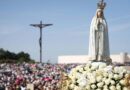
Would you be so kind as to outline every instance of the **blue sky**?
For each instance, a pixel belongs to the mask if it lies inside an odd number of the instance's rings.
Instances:
[[[45,61],[49,60],[52,62],[56,62],[58,56],[63,55],[88,55],[89,30],[90,25],[92,17],[95,15],[98,0],[0,0],[0,47],[13,52],[17,52],[24,51],[29,53],[33,59],[39,60],[39,47],[38,43],[39,35],[39,30],[28,25],[34,23],[39,23],[41,19],[44,23],[53,23],[54,25],[43,29],[43,61]],[[107,2],[107,6],[105,9],[105,16],[107,20],[109,29],[110,49],[111,54],[118,54],[121,52],[126,52],[130,53],[130,42],[129,38],[130,34],[130,0],[107,0],[104,2]]]

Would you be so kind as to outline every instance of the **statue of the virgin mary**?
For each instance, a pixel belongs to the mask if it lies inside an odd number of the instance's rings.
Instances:
[[[96,12],[96,14],[93,18],[91,23],[90,30],[89,46],[89,55],[91,60],[98,61],[104,61],[111,62],[110,56],[109,45],[108,30],[108,28],[106,20],[104,16],[103,10],[106,4],[106,3],[103,2],[103,0],[99,3],[98,4],[98,8]]]

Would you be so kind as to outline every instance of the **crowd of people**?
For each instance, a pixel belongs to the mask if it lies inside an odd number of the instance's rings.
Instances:
[[[68,64],[70,65],[64,64],[32,64],[25,63],[21,64],[0,64],[0,90],[28,90],[30,89],[26,86],[29,84],[33,85],[34,90],[60,90],[61,84],[62,83],[61,81],[63,73],[63,72],[67,72],[68,73],[72,68],[76,66],[76,64]]]

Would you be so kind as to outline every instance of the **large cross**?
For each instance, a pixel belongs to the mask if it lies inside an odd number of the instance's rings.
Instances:
[[[40,21],[40,24],[30,24],[30,26],[37,27],[40,29],[40,36],[39,40],[40,52],[40,63],[42,63],[42,28],[44,28],[48,26],[51,26],[53,24],[42,24],[42,21]]]

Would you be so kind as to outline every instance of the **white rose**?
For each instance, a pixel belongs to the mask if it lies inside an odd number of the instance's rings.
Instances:
[[[103,90],[108,90],[108,86],[106,85],[104,85],[103,88]]]
[[[90,81],[90,83],[95,83],[96,81],[96,79],[94,78],[89,79]]]
[[[74,89],[75,85],[73,84],[72,83],[69,87],[72,89]]]
[[[110,73],[109,76],[109,78],[113,78],[113,73]]]
[[[87,73],[89,72],[84,71],[82,75],[85,77],[87,77]]]
[[[87,64],[84,68],[86,71],[90,69],[91,65],[92,64]]]
[[[91,67],[92,63],[90,62],[89,61],[86,65],[86,66]]]
[[[84,66],[80,65],[75,68],[77,71],[83,67]]]
[[[120,73],[119,75],[119,79],[123,78],[123,73]]]
[[[126,73],[128,74],[125,74],[125,78],[128,78],[130,75],[130,74]]]
[[[103,74],[104,77],[108,77],[109,74],[105,72]]]
[[[89,86],[88,84],[85,88],[88,90],[91,90],[90,84]]]
[[[104,83],[107,79],[106,78],[102,78],[102,80]]]
[[[116,73],[119,73],[120,72],[120,68],[116,66],[114,69],[115,74]]]
[[[77,81],[79,84],[79,86],[83,87],[87,85],[87,80],[84,78],[82,78]]]
[[[123,90],[130,90],[126,87],[123,87]]]
[[[114,74],[114,79],[116,80],[120,79],[119,75],[118,74]]]
[[[76,68],[73,68],[70,73],[71,74],[75,73],[76,72],[77,72]]]
[[[104,71],[110,73],[112,72],[113,68],[113,66],[106,66],[108,67],[104,68]]]
[[[104,83],[102,82],[101,82],[96,85],[100,88],[103,87]]]
[[[92,89],[95,89],[96,87],[95,83],[94,85],[93,83],[91,86]]]
[[[75,83],[76,82],[76,78],[73,76],[71,77],[72,83]]]
[[[100,76],[99,75],[96,79],[98,83],[99,82],[102,81],[102,77]]]
[[[75,76],[77,77],[75,78],[81,78],[81,76],[82,74],[77,72]]]
[[[121,90],[121,85],[117,84],[116,87],[117,90]]]
[[[91,70],[96,70],[97,68],[97,66],[93,66],[92,65]]]
[[[102,90],[110,90],[106,88],[104,89]]]
[[[105,84],[108,85],[109,85],[111,80],[110,79],[106,79]]]
[[[110,88],[109,86],[110,90],[116,90],[116,87],[114,86],[110,86]]]
[[[113,86],[115,83],[115,82],[116,81],[112,80],[110,81]]]
[[[81,69],[80,67],[79,72],[83,72],[84,71],[82,67]]]
[[[97,89],[95,90],[102,90],[99,88]]]
[[[127,70],[125,69],[124,68],[122,72],[124,73],[127,73]]]
[[[85,68],[84,66],[85,71],[88,71],[90,68],[86,66]]]
[[[76,86],[75,85],[74,90],[83,90],[81,87]]]
[[[125,83],[126,85],[125,80],[120,80],[120,84],[123,85],[125,85]]]

